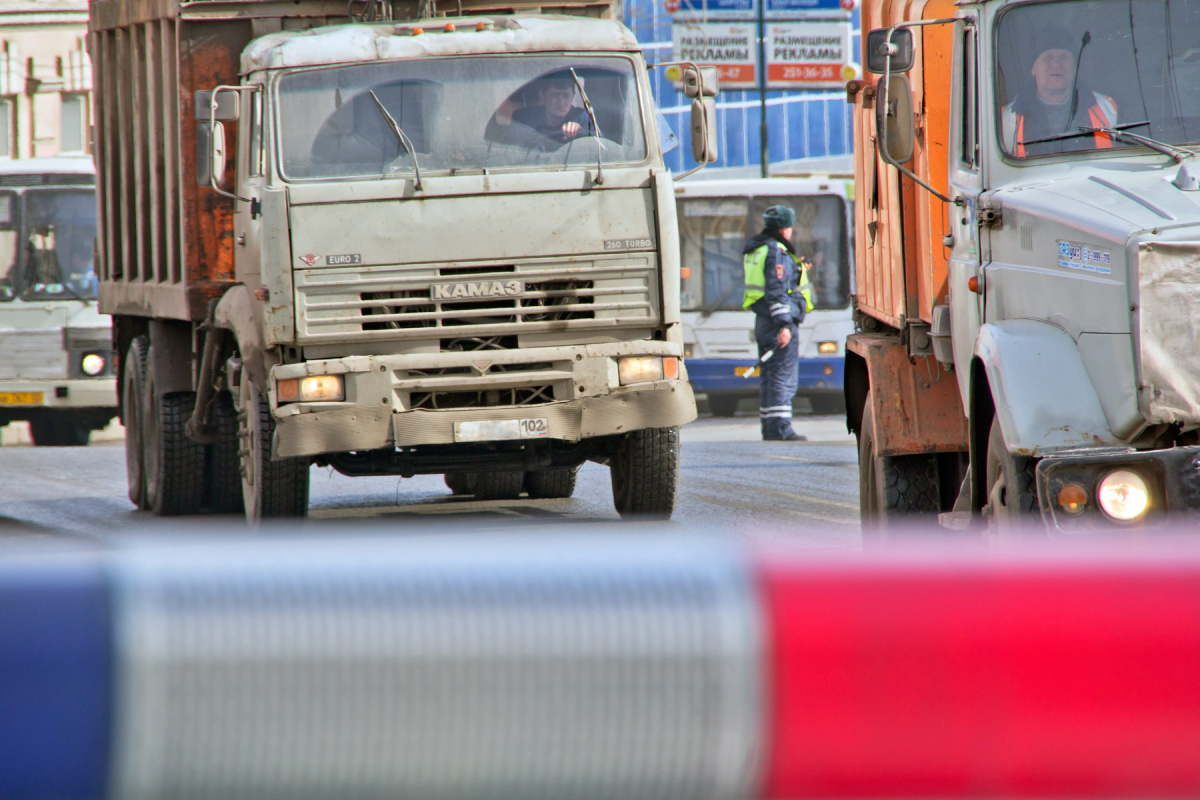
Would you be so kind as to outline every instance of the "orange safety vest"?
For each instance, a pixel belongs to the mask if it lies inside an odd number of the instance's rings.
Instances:
[[[1099,104],[1095,103],[1088,110],[1089,117],[1092,127],[1106,127],[1112,124],[1108,117]],[[1016,130],[1017,156],[1023,158],[1027,156],[1024,140],[1024,134],[1025,114],[1016,113]],[[1113,147],[1112,137],[1107,133],[1099,131],[1094,134],[1094,145],[1096,149],[1105,149]],[[1116,103],[1110,98],[1105,98],[1112,106],[1116,110]]]

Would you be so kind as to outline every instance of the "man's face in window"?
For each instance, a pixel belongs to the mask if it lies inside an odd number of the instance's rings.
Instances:
[[[547,115],[551,118],[560,119],[565,117],[570,110],[575,94],[575,90],[573,86],[561,84],[554,84],[543,88],[541,95],[542,102],[546,109]]]
[[[1060,103],[1065,101],[1069,96],[1073,87],[1075,76],[1075,59],[1072,53],[1063,49],[1050,49],[1043,52],[1033,64],[1032,73],[1035,80],[1039,96],[1047,103]]]

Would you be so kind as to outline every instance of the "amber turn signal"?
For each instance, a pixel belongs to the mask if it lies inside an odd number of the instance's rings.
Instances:
[[[967,283],[967,287],[971,292],[976,293],[980,293],[980,282],[978,276],[973,276],[968,279]]]
[[[1088,493],[1081,485],[1073,483],[1064,486],[1058,493],[1057,501],[1061,509],[1066,513],[1072,515],[1077,515],[1085,511],[1088,501]]]
[[[663,359],[663,374],[665,379],[672,380],[679,378],[679,361],[675,358],[668,357]]]
[[[444,32],[449,33],[456,31],[456,25],[453,23],[447,23],[444,28]]]

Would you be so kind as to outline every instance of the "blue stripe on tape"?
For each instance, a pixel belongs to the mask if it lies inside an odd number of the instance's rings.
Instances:
[[[112,715],[111,697],[113,672],[112,618],[108,587],[98,566],[53,559],[50,563],[23,559],[0,564],[0,798],[7,800],[91,800],[105,795]]]

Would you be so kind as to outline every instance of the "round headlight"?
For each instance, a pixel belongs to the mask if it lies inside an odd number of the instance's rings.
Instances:
[[[1103,511],[1115,520],[1126,522],[1136,520],[1146,512],[1149,504],[1148,488],[1144,480],[1137,473],[1127,470],[1118,470],[1109,474],[1101,481],[1098,491],[1098,502]]]
[[[89,353],[82,358],[81,365],[82,371],[89,376],[95,376],[103,372],[106,366],[106,360],[101,356],[94,353]]]

